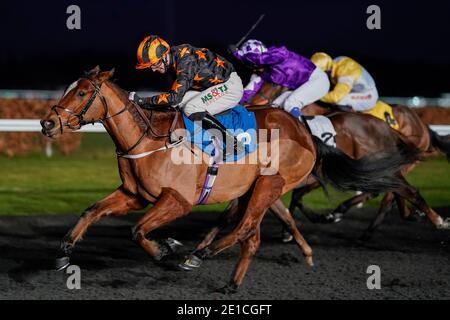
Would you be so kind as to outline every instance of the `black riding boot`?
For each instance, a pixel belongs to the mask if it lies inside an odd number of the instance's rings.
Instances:
[[[236,137],[232,136],[231,134],[227,132],[226,128],[213,116],[207,113],[206,113],[202,119],[202,126],[204,130],[214,129],[220,131],[224,140],[223,140],[226,144],[226,142],[231,140],[232,138],[233,144],[233,149],[235,153],[235,154],[239,154],[244,151],[245,148],[242,142],[237,140]],[[229,155],[227,152],[224,152],[224,158]]]

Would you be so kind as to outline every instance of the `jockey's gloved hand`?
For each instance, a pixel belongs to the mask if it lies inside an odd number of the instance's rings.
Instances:
[[[299,108],[297,107],[295,107],[291,109],[290,114],[296,118],[298,118],[303,115]]]
[[[129,100],[130,100],[141,106],[144,104],[144,99],[136,94],[136,92],[130,92],[129,95]]]
[[[229,45],[227,49],[228,53],[232,55],[234,55],[234,54],[238,49],[236,45],[232,44],[233,45]]]

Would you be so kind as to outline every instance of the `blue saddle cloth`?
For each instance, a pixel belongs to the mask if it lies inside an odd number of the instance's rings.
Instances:
[[[215,116],[233,135],[243,139],[242,140],[245,146],[245,151],[237,155],[229,155],[225,160],[225,162],[231,162],[236,161],[257,150],[256,121],[254,113],[247,111],[244,106],[239,105],[222,115],[217,115]],[[201,122],[192,122],[187,116],[183,114],[183,117],[186,129],[190,135],[190,141],[193,143],[204,152],[211,156],[214,156],[215,148],[212,142],[211,135],[205,130],[201,129]]]

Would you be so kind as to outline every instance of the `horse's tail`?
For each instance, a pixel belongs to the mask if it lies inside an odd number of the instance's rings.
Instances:
[[[429,127],[429,131],[431,139],[431,146],[436,148],[442,152],[446,154],[448,160],[450,161],[450,135],[442,136],[439,135],[434,131],[430,128]]]
[[[315,173],[319,175],[327,182],[342,190],[355,190],[372,193],[380,193],[397,190],[404,185],[398,174],[405,165],[411,164],[419,159],[419,151],[400,140],[395,151],[374,157],[365,157],[358,160],[354,160],[338,149],[329,146],[325,144],[317,137],[313,137],[315,142],[317,153],[317,159]]]

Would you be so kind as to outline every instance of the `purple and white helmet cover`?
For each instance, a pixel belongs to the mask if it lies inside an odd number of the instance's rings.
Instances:
[[[253,39],[250,39],[243,43],[237,51],[237,55],[240,57],[243,57],[249,53],[260,54],[267,52],[267,48],[261,41]]]

